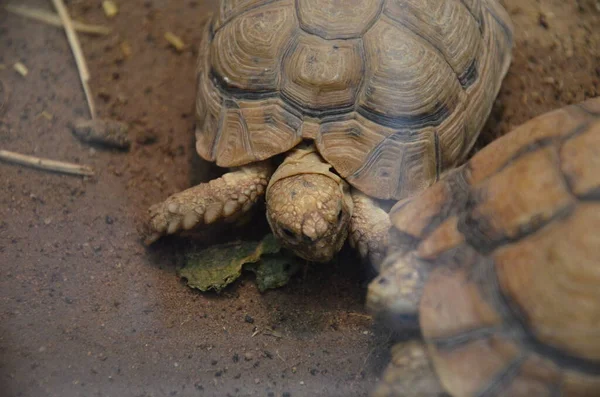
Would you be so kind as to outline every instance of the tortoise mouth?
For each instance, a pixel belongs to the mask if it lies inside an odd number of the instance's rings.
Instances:
[[[322,263],[326,263],[332,260],[335,254],[335,253],[331,252],[331,253],[316,254],[316,256],[314,252],[300,252],[296,250],[294,250],[296,255],[308,261],[313,262]]]
[[[299,237],[289,230],[281,227],[276,233],[282,245],[287,249],[291,251],[297,256],[311,262],[325,263],[330,262],[341,249],[347,237],[347,230],[341,230],[335,233],[316,240],[312,240],[306,236]]]

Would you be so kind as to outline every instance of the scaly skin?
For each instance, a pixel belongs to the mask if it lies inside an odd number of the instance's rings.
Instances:
[[[397,343],[392,348],[392,358],[390,363],[384,373],[381,381],[371,397],[392,397],[396,396],[411,397],[438,397],[449,396],[444,391],[433,369],[429,360],[425,345],[420,340],[410,340],[412,341]]]
[[[362,258],[368,258],[369,262],[377,269],[385,257],[387,252],[389,231],[391,224],[388,214],[380,206],[375,200],[354,188],[352,191],[352,197],[354,205],[354,211],[350,223],[349,241],[351,246],[357,250]]]
[[[164,201],[150,207],[144,233],[144,242],[149,245],[162,236],[185,230],[190,230],[203,225],[209,225],[221,220],[228,221],[236,220],[249,211],[263,197],[269,178],[272,173],[272,166],[267,162],[261,162],[245,166],[225,174],[221,177],[172,195]]]
[[[430,270],[430,266],[415,259],[414,253],[393,252],[383,260],[379,275],[369,284],[366,305],[368,310],[399,329],[406,329],[410,325],[403,323],[408,319],[417,318],[418,307],[424,284]]]

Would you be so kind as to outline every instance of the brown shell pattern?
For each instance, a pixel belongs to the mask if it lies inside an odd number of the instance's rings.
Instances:
[[[489,113],[511,59],[512,29],[508,15],[494,0],[284,0],[222,0],[218,12],[204,34],[198,66],[197,117],[197,151],[205,159],[224,167],[238,166],[266,159],[291,149],[303,139],[314,139],[321,155],[350,183],[367,194],[382,199],[399,199],[434,182],[443,170],[462,161],[472,146]]]
[[[600,97],[545,114],[526,123],[482,150],[463,166],[420,194],[399,203],[392,209],[391,218],[395,228],[391,245],[411,250],[421,262],[433,267],[424,288],[420,303],[420,324],[438,375],[445,388],[454,396],[600,396],[600,233]]]

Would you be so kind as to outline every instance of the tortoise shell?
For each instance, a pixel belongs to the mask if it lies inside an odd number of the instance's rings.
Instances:
[[[444,388],[453,396],[600,396],[600,232],[600,97],[538,116],[487,146],[466,163],[420,194],[397,203],[389,213],[393,224],[389,251],[395,251],[384,264],[385,270],[370,286],[369,301],[384,306],[392,317],[404,311],[408,288],[422,282],[418,304],[419,324],[437,375]],[[406,278],[410,268],[423,270],[419,275]]]
[[[223,167],[241,166],[286,152],[304,139],[314,140],[320,154],[347,181],[368,195],[383,199],[398,199],[435,181],[441,171],[462,161],[472,146],[487,117],[511,61],[512,26],[506,11],[494,0],[255,0],[224,0],[204,32],[197,69],[197,150],[200,156]]]

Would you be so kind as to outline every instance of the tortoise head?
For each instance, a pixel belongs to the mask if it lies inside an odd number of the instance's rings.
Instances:
[[[353,205],[348,184],[338,176],[329,171],[330,166],[311,148],[307,149],[297,149],[292,152],[277,170],[271,179],[266,193],[267,218],[274,234],[281,242],[283,246],[292,251],[298,256],[307,260],[317,262],[329,262],[343,245],[347,237]]]
[[[300,257],[310,261],[321,262],[326,262],[332,259],[341,248],[348,235],[348,228],[352,210],[352,203],[348,189],[342,189],[337,181],[320,174],[300,174],[279,180],[272,185],[267,196],[267,218],[273,232],[283,245]]]

